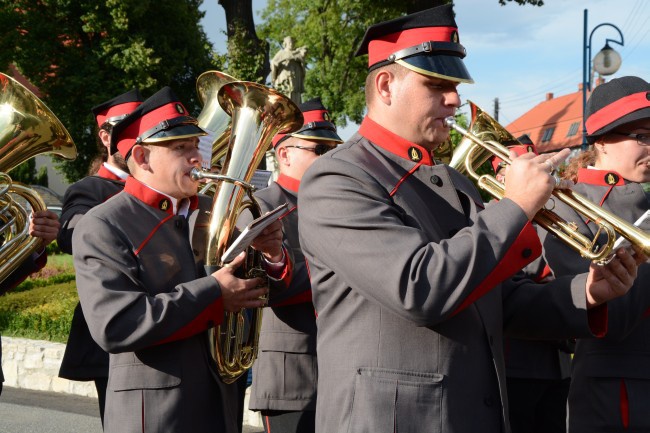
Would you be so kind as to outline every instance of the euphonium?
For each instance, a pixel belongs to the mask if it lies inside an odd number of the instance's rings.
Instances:
[[[206,251],[206,271],[211,274],[224,265],[220,259],[234,238],[237,218],[246,208],[254,218],[261,216],[260,208],[252,194],[255,188],[249,183],[276,133],[287,133],[298,129],[303,123],[303,117],[298,107],[288,98],[276,91],[255,83],[239,81],[223,85],[218,94],[219,105],[232,117],[230,139],[221,174],[210,174],[194,168],[192,175],[194,179],[206,178],[218,181],[213,199]],[[232,383],[252,366],[257,354],[262,315],[262,309],[258,308],[250,312],[227,313],[221,326],[209,330],[210,351],[218,374],[225,383]],[[249,249],[243,269],[245,278],[266,277],[259,252]]]
[[[28,204],[32,211],[40,211],[46,208],[40,196],[33,190],[24,185],[14,183],[7,173],[20,164],[39,154],[50,153],[66,159],[74,159],[76,155],[76,148],[67,130],[43,102],[30,91],[9,76],[0,73],[0,282],[4,281],[22,262],[41,247],[41,239],[29,236],[29,211],[14,199],[12,195],[22,197]]]
[[[222,108],[217,97],[218,92],[224,84],[238,80],[222,72],[216,71],[206,71],[200,75],[197,79],[196,87],[200,102],[203,104],[203,109],[197,118],[199,126],[208,132],[213,139],[212,146],[212,151],[211,166],[216,165],[225,156],[229,141],[231,129],[231,118]]]
[[[646,255],[650,255],[650,236],[641,229],[611,213],[570,189],[564,190],[555,189],[552,194],[557,199],[565,203],[586,219],[594,221],[599,228],[593,238],[589,238],[577,231],[575,224],[564,220],[551,210],[543,208],[535,215],[534,220],[539,226],[552,233],[583,256],[597,263],[604,263],[612,253],[616,232],[643,250]],[[494,197],[500,200],[504,195],[506,187],[492,176],[476,174],[476,169],[493,155],[500,158],[507,164],[511,164],[508,149],[497,140],[509,142],[517,140],[500,125],[480,108],[476,107],[469,132],[455,123],[454,117],[447,118],[446,123],[466,138],[469,144],[463,143],[458,147],[460,156],[453,159],[450,165],[475,180],[480,188],[484,189]],[[597,242],[601,233],[605,234],[606,242],[600,246]],[[479,136],[492,137],[492,139],[482,140]]]

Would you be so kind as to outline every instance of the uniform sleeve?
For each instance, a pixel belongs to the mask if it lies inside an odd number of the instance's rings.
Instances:
[[[44,248],[42,251],[33,253],[25,260],[10,274],[0,284],[0,296],[15,288],[21,283],[30,275],[42,269],[47,264],[47,254]]]
[[[78,224],[73,236],[76,279],[81,305],[91,333],[96,342],[107,352],[112,353],[134,351],[194,335],[220,323],[223,316],[223,311],[220,287],[212,275],[170,287],[145,287],[139,279],[139,263],[126,236],[115,227],[89,213]]]
[[[481,212],[471,215],[472,223],[446,240],[447,234],[439,234],[442,239],[432,239],[431,230],[426,231],[410,222],[408,214],[395,205],[383,187],[372,177],[356,166],[337,159],[329,158],[325,162],[317,161],[303,177],[298,198],[300,243],[310,268],[312,285],[318,286],[320,282],[332,278],[339,279],[366,298],[372,300],[403,318],[422,326],[430,326],[441,322],[457,312],[459,308],[497,268],[528,222],[525,214],[514,202],[504,199]],[[318,293],[313,293],[317,312],[328,306],[318,303]]]

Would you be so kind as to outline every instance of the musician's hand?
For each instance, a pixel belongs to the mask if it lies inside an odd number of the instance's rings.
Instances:
[[[563,149],[562,151],[550,154],[536,155],[530,152],[518,156],[514,151],[509,151],[512,164],[507,166],[505,178],[505,197],[517,203],[531,220],[548,200],[554,188],[569,188],[573,185],[571,181],[562,181],[561,185],[556,185],[552,172],[563,162],[570,153],[570,149]]]
[[[29,235],[43,239],[45,246],[57,238],[60,227],[60,225],[57,214],[48,210],[33,212],[30,219],[29,230]]]
[[[592,263],[587,280],[586,290],[587,308],[591,308],[618,297],[626,294],[632,286],[637,275],[637,269],[640,264],[645,262],[648,258],[635,246],[635,255],[633,255],[625,248],[621,248],[617,250],[614,259],[603,267]]]
[[[251,245],[255,250],[260,251],[269,262],[273,263],[277,263],[281,261],[283,256],[282,248],[283,232],[283,227],[282,222],[278,220],[265,228],[259,236],[255,238]]]
[[[237,268],[242,265],[247,254],[243,252],[231,262],[211,275],[219,282],[221,290],[224,311],[237,312],[244,308],[253,308],[264,307],[266,304],[266,300],[260,298],[268,293],[268,287],[264,286],[260,287],[264,282],[261,278],[245,279],[238,278],[233,274]]]

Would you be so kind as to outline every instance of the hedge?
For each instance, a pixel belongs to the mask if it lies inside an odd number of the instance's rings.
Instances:
[[[23,282],[14,290],[0,297],[0,334],[15,337],[46,340],[66,343],[69,333],[73,312],[78,300],[72,265],[70,256],[50,256],[46,267]]]

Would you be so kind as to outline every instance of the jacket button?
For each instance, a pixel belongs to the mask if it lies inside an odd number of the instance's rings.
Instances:
[[[440,177],[436,175],[432,175],[430,178],[430,182],[435,185],[438,186],[442,186],[442,181]]]
[[[522,257],[527,259],[528,258],[532,255],[532,250],[529,248],[525,248],[522,252]]]

